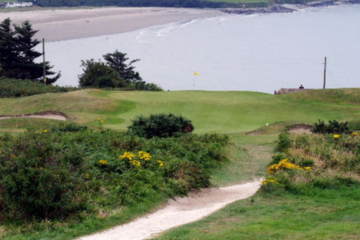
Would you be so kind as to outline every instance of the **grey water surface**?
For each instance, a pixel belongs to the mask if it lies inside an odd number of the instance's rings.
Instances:
[[[279,13],[259,15],[228,15],[152,27],[132,32],[112,35],[47,43],[47,57],[55,67],[62,72],[62,78],[58,81],[59,85],[77,86],[78,82],[78,76],[81,72],[80,63],[82,59],[99,59],[103,54],[117,50],[127,52],[129,57],[142,59],[136,65],[141,74],[146,81],[157,83],[164,89],[177,90],[248,90],[270,92],[283,87],[298,87],[301,83],[307,88],[322,88],[323,60],[324,56],[328,57],[328,88],[349,87],[360,87],[360,5],[345,5],[322,8],[307,9],[292,13]]]

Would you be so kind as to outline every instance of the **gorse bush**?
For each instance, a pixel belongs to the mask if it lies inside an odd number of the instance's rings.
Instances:
[[[81,193],[85,187],[85,183],[81,173],[86,169],[83,160],[83,155],[81,146],[77,145],[71,145],[64,143],[60,144],[56,136],[52,135],[44,136],[48,131],[42,133],[34,134],[27,134],[19,137],[6,139],[2,144],[2,149],[0,155],[0,185],[2,190],[1,195],[4,207],[3,212],[10,217],[21,218],[28,218],[32,217],[45,218],[63,217],[83,207],[84,199]]]
[[[220,165],[225,159],[223,151],[228,142],[228,137],[216,135],[207,135],[199,136],[190,134],[174,138],[156,138],[148,139],[109,130],[95,130],[72,124],[28,132],[17,136],[0,136],[0,218],[23,219],[37,218],[44,219],[64,218],[68,216],[75,216],[85,212],[91,214],[108,209],[121,206],[128,206],[150,200],[157,196],[170,197],[184,194],[194,189],[210,186],[209,177],[212,170]]]
[[[327,125],[324,121],[319,120],[317,123],[315,123],[312,129],[312,132],[315,133],[319,133],[323,134],[330,133],[347,133],[350,131],[349,127],[348,122],[340,122],[336,120],[330,120]]]
[[[128,128],[128,132],[137,136],[148,138],[157,137],[169,137],[178,136],[185,133],[191,133],[194,129],[191,121],[183,117],[170,114],[155,114],[148,117],[141,116],[133,120],[132,124]]]
[[[0,78],[0,97],[6,98],[11,97],[21,97],[34,95],[39,94],[48,93],[61,92],[65,92],[73,90],[75,90],[75,88],[68,88],[49,85],[47,85],[37,82],[29,80],[23,80],[3,78]]]
[[[356,184],[360,184],[360,132],[355,132],[346,134],[289,135],[290,147],[286,149],[286,152],[279,153],[274,156],[273,161],[268,168],[268,176],[263,185],[263,190],[268,191],[273,191],[281,189],[298,194],[314,194],[319,189],[330,189],[339,188]]]

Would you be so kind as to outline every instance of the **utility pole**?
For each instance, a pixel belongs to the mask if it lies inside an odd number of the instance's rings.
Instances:
[[[327,88],[326,87],[327,73],[327,58],[325,55],[324,62],[324,66],[323,81],[323,89]]]
[[[43,57],[43,81],[46,85],[46,70],[45,55],[45,40],[43,37],[42,42],[42,51],[43,55],[42,53]]]

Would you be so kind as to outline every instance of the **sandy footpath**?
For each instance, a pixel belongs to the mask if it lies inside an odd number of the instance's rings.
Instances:
[[[0,21],[8,17],[12,19],[15,23],[19,23],[25,20],[30,20],[33,24],[35,29],[40,30],[37,36],[39,38],[45,37],[47,41],[63,40],[113,34],[131,31],[155,25],[167,24],[172,22],[189,21],[197,18],[210,17],[224,14],[217,10],[197,9],[171,8],[138,8],[105,7],[103,8],[88,8],[66,9],[62,8],[56,9],[48,9],[29,11],[0,12]]]
[[[191,194],[187,197],[170,200],[165,207],[153,213],[137,219],[132,222],[112,228],[112,229],[101,232],[91,235],[79,238],[76,240],[139,240],[148,239],[157,235],[162,232],[175,227],[199,220],[235,201],[247,198],[256,193],[260,186],[260,180],[252,182],[226,187],[205,189],[200,192]]]

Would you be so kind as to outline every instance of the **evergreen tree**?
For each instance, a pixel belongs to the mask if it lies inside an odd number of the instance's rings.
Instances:
[[[0,76],[4,75],[2,76],[12,75],[11,70],[12,69],[13,69],[16,62],[17,57],[16,46],[14,36],[15,34],[11,26],[11,22],[9,18],[7,18],[0,23],[0,66],[1,70],[0,72]]]
[[[36,51],[35,47],[41,42],[34,38],[37,31],[33,29],[31,24],[27,21],[26,21],[20,25],[14,25],[14,30],[11,26],[11,19],[5,19],[0,25],[0,50],[5,49],[5,52],[1,51],[1,55],[0,64],[3,68],[1,75],[11,78],[36,80],[43,81],[43,63],[38,63],[34,60],[42,56],[42,53]],[[46,78],[44,83],[49,84],[54,83],[60,76],[60,72],[53,77],[52,77],[56,72],[51,71],[52,67],[49,62],[45,62],[45,72]]]
[[[132,82],[135,82],[143,80],[142,79],[139,73],[135,71],[135,67],[132,65],[136,62],[140,61],[139,59],[131,60],[128,64],[127,62],[129,59],[126,53],[123,53],[116,50],[114,53],[110,53],[103,56],[108,66],[109,66],[113,69],[118,72],[121,78],[125,80],[128,84]]]

